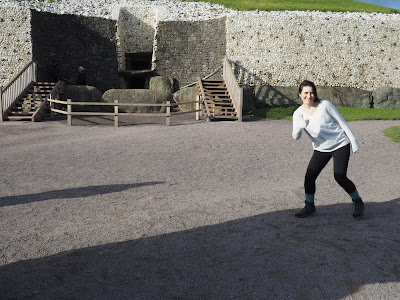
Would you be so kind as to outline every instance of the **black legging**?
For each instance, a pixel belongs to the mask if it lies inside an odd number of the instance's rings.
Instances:
[[[332,152],[320,152],[314,149],[314,153],[309,163],[306,174],[305,179],[305,194],[315,194],[316,187],[315,182],[319,174],[333,156],[334,162],[334,178],[343,189],[348,193],[353,193],[356,189],[355,185],[351,180],[347,178],[347,171],[350,154],[350,143]]]

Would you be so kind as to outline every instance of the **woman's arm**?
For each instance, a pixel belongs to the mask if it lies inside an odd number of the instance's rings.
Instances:
[[[342,128],[349,139],[350,140],[353,152],[355,152],[359,150],[360,146],[358,141],[354,133],[350,127],[333,104],[329,102],[327,106],[327,110],[328,112],[338,125]]]
[[[293,128],[292,135],[293,139],[298,140],[302,135],[302,130],[306,127],[308,123],[304,120],[301,114],[297,109],[293,114]]]

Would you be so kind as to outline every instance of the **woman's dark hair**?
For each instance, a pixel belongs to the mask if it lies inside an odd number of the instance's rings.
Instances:
[[[299,93],[298,91],[299,95],[301,93],[303,88],[307,86],[312,87],[314,94],[314,101],[318,102],[321,100],[318,97],[317,90],[315,84],[313,82],[306,80],[305,80],[300,84],[299,89]]]

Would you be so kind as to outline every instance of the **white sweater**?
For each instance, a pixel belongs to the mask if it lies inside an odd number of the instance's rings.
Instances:
[[[334,105],[330,102],[326,100],[320,100],[320,103],[312,116],[308,114],[300,107],[293,113],[293,130],[292,135],[295,140],[297,140],[301,137],[303,128],[311,140],[314,150],[322,152],[330,152],[340,148],[350,143],[352,147],[353,153],[359,150],[360,146],[356,137],[350,127],[340,114]],[[309,119],[308,125],[303,119]]]

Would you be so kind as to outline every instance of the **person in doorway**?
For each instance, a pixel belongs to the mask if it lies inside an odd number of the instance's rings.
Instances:
[[[87,85],[86,77],[86,73],[85,69],[81,66],[79,66],[78,69],[78,76],[76,81],[76,85]]]
[[[353,218],[359,218],[364,216],[365,206],[354,184],[347,176],[347,170],[351,151],[355,152],[359,150],[360,146],[355,135],[349,126],[332,103],[326,100],[319,100],[316,87],[312,81],[303,81],[299,87],[299,95],[303,103],[293,114],[293,129],[292,136],[296,141],[301,137],[304,130],[311,140],[314,151],[306,172],[304,184],[305,188],[305,207],[296,213],[295,217],[304,218],[315,213],[314,196],[316,189],[316,180],[319,174],[333,156],[334,172],[334,177],[337,182],[350,196],[353,202]]]
[[[57,82],[62,78],[61,67],[56,60],[52,60],[52,67],[51,72],[52,82]]]

